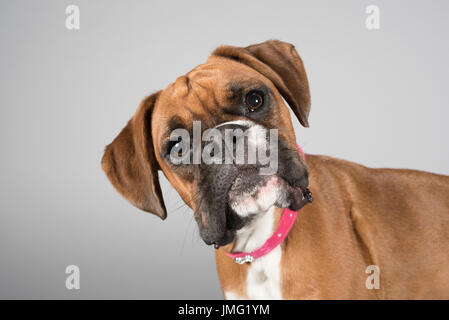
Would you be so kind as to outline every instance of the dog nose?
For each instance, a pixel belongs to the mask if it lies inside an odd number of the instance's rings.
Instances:
[[[249,127],[238,124],[228,124],[220,127],[220,131],[222,132],[223,140],[224,143],[226,148],[231,148],[234,152],[239,144],[240,145],[245,142],[245,132],[248,128]]]
[[[238,157],[243,157],[246,152],[245,148],[247,145],[247,140],[246,131],[249,127],[239,124],[229,123],[225,123],[214,128],[219,131],[220,135],[210,140],[205,143],[204,148],[208,148],[206,155],[209,157],[215,157],[217,156],[216,152],[219,151],[221,155],[221,161],[225,163],[233,163]]]

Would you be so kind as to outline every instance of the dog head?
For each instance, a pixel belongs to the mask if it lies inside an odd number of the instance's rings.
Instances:
[[[167,215],[158,178],[158,170],[161,170],[188,206],[192,208],[202,237],[206,244],[224,245],[233,241],[236,231],[244,226],[251,217],[266,211],[270,206],[285,207],[296,210],[302,197],[301,191],[309,185],[306,166],[299,154],[289,111],[283,99],[287,102],[302,125],[308,128],[308,117],[310,109],[310,96],[307,78],[302,61],[292,44],[273,40],[263,43],[244,47],[221,46],[217,48],[205,63],[197,67],[162,90],[144,99],[134,115],[113,142],[106,147],[102,162],[103,168],[114,187],[135,206],[165,219]],[[268,152],[271,162],[261,160]],[[241,162],[236,161],[239,154]]]

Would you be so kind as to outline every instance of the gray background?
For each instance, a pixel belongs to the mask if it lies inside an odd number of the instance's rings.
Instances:
[[[374,167],[405,167],[449,174],[449,152],[447,146],[449,52],[448,39],[449,1],[210,1],[8,1],[0,0],[0,96],[1,116],[0,134],[1,154],[0,176],[0,298],[180,298],[203,299],[222,298],[216,274],[213,249],[203,244],[191,214],[164,178],[162,185],[169,213],[166,222],[133,207],[116,193],[101,170],[100,161],[104,146],[112,140],[133,114],[143,97],[165,86],[206,59],[209,53],[219,44],[246,45],[276,38],[295,44],[306,65],[312,93],[311,129],[304,129],[295,121],[298,141],[307,152],[336,156]],[[365,7],[370,4],[379,5],[381,10],[381,30],[369,32],[365,27]],[[81,12],[81,30],[72,32],[65,28],[65,7],[70,4],[79,5]],[[81,268],[81,290],[65,289],[65,269],[71,263]]]

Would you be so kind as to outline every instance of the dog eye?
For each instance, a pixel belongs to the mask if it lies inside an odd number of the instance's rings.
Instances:
[[[167,154],[169,155],[174,154],[172,155],[177,155],[178,157],[182,157],[183,155],[184,148],[184,144],[182,140],[176,140],[172,141],[169,141],[167,147]]]
[[[253,90],[246,95],[245,102],[248,107],[251,110],[249,111],[254,111],[263,105],[264,99],[263,93],[259,91]]]

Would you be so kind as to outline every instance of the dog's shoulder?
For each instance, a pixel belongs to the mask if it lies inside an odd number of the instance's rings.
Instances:
[[[426,202],[432,199],[437,202],[441,202],[440,198],[445,199],[449,199],[449,176],[417,170],[405,169],[383,168],[372,168],[352,162],[327,156],[317,155],[307,155],[307,165],[311,182],[320,188],[335,190],[345,190],[345,194],[358,195],[354,198],[373,198],[372,201],[378,201],[383,199],[387,202],[392,201],[396,201],[400,194],[402,199],[407,199],[412,195],[416,199]],[[392,199],[393,195],[396,199]]]
[[[310,174],[317,173],[323,173],[327,175],[335,176],[341,178],[344,176],[350,176],[352,175],[357,176],[369,174],[372,169],[363,165],[353,162],[329,156],[322,155],[306,154],[306,161],[308,169]]]
[[[390,176],[391,178],[408,179],[420,180],[422,179],[427,180],[429,179],[440,182],[444,184],[449,184],[449,175],[439,174],[415,169],[381,168],[374,168],[346,160],[324,155],[307,154],[307,164],[310,170],[317,170],[321,169],[348,175],[353,174],[357,176],[369,175],[368,176],[383,178]]]

